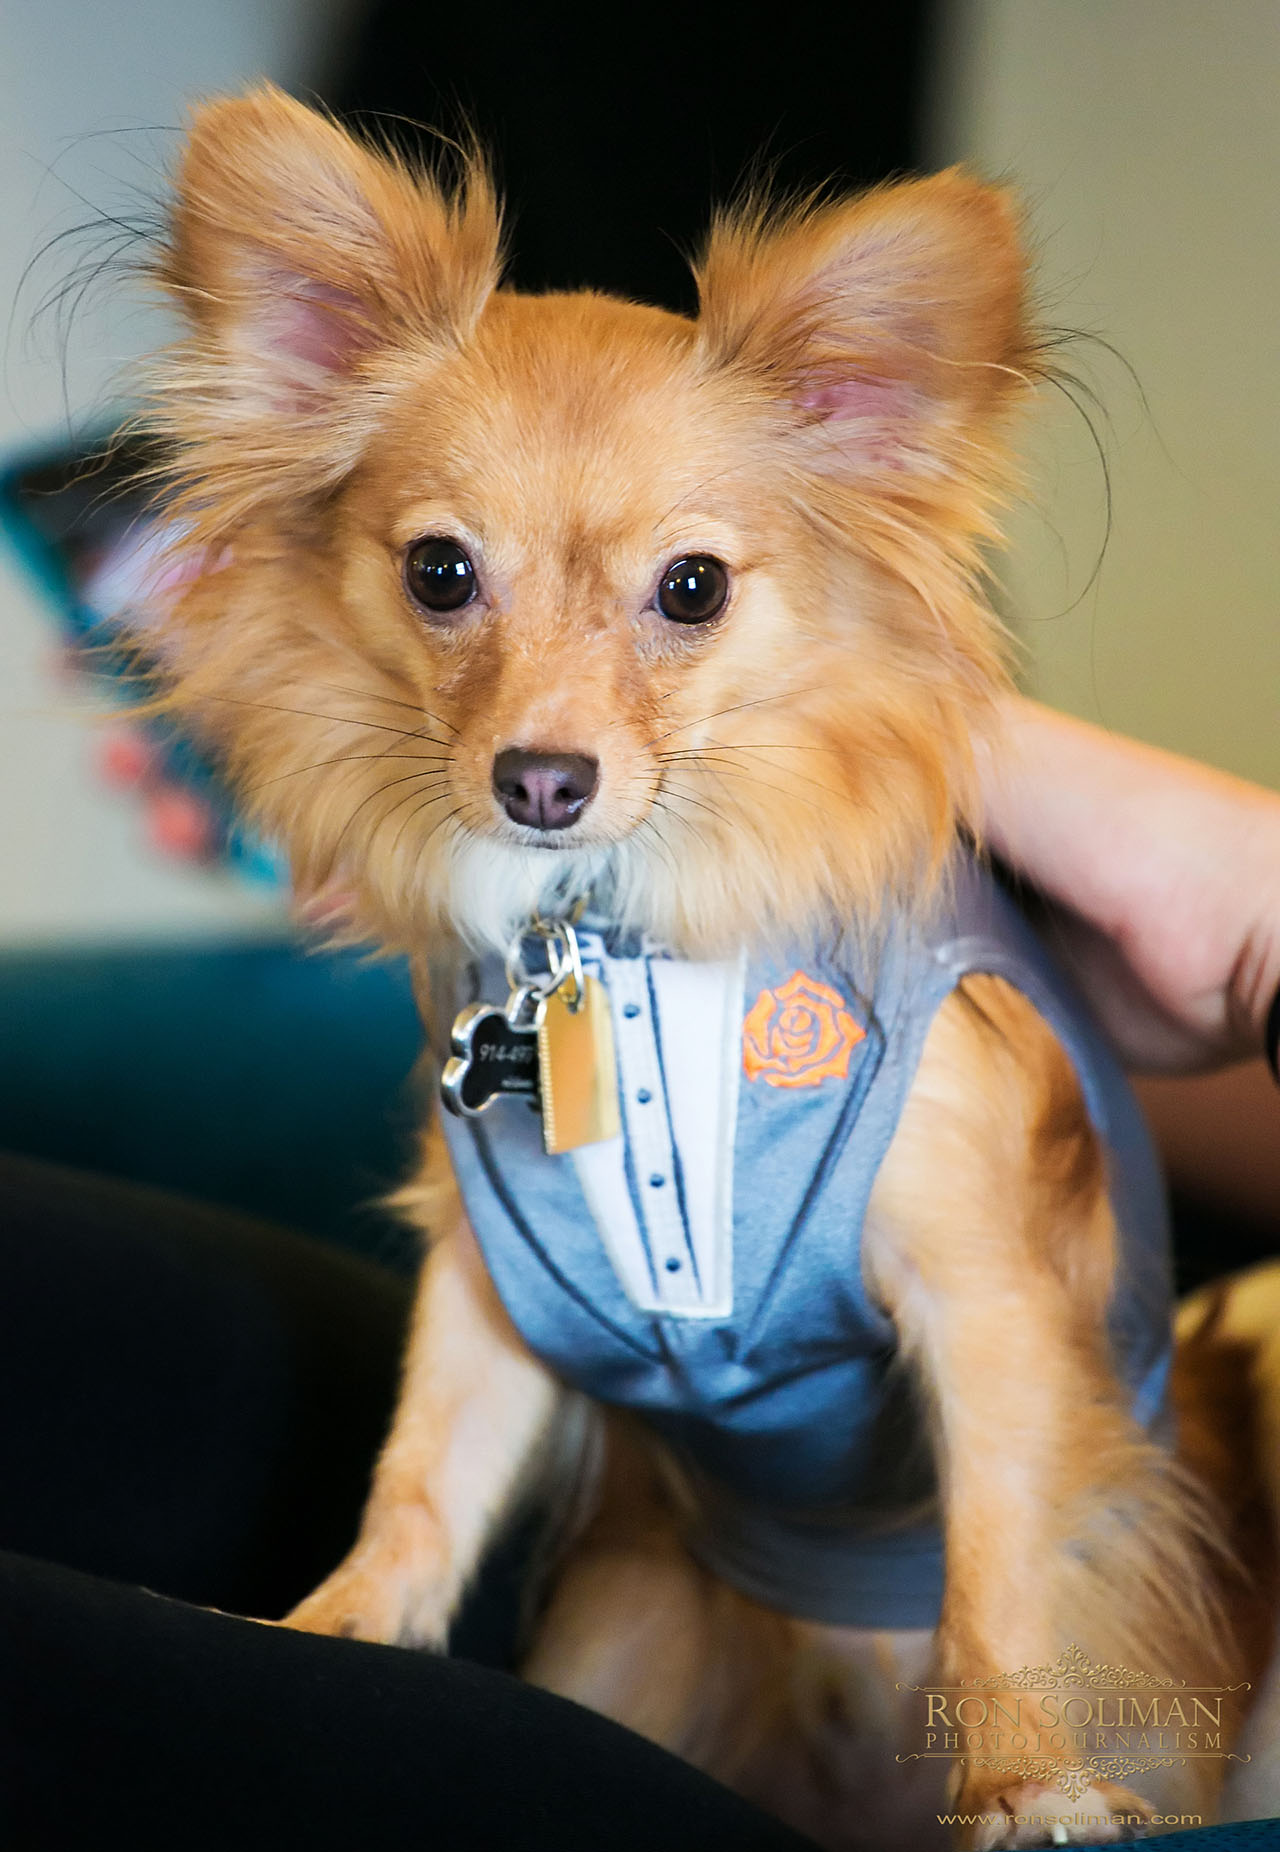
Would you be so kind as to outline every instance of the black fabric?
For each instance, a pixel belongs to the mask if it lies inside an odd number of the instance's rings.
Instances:
[[[182,1200],[13,1158],[0,1161],[0,1780],[1,1852],[279,1848],[557,1848],[800,1847],[803,1843],[631,1734],[476,1664],[307,1637],[184,1604],[279,1615],[334,1565],[351,1540],[392,1401],[409,1291],[397,1278],[315,1242]],[[521,1555],[518,1538],[481,1579],[462,1644],[500,1657],[511,1641]]]
[[[408,1078],[421,1047],[421,1028],[403,960],[372,961],[353,952],[318,953],[295,941],[233,946],[27,949],[0,953],[0,1149],[181,1192],[308,1232],[412,1271],[413,1257],[400,1227],[376,1205],[412,1163],[422,1107]]]
[[[588,1712],[482,1668],[389,1648],[315,1638],[253,1624],[28,1561],[0,1556],[0,1844],[9,1852],[101,1852],[116,1845],[134,1852],[393,1852],[533,1852],[804,1852],[806,1843],[673,1758]]]
[[[0,1168],[0,1546],[238,1612],[277,1616],[317,1582],[349,1546],[390,1414],[410,1288],[388,1272],[303,1237],[166,1194],[54,1169],[29,1159],[3,1157]]]
[[[354,119],[369,111],[392,142],[420,152],[424,141],[414,124],[452,131],[468,120],[495,154],[514,223],[511,276],[522,289],[598,288],[687,311],[695,300],[687,256],[703,239],[713,204],[736,194],[746,179],[769,177],[783,189],[874,182],[918,163],[925,66],[931,47],[935,0],[796,0],[784,10],[749,18],[722,8],[657,3],[608,10],[576,0],[532,6],[525,0],[491,0],[480,18],[467,9],[423,6],[420,0],[372,0],[338,58],[325,98]]]

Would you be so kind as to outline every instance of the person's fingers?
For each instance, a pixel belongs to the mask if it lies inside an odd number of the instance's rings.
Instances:
[[[132,790],[144,785],[156,776],[158,769],[158,754],[154,745],[141,730],[135,727],[114,727],[100,739],[96,754],[96,768],[103,781],[111,788]]]
[[[150,792],[147,799],[147,834],[153,846],[166,854],[185,861],[203,862],[212,859],[216,852],[218,833],[215,817],[208,803],[193,793],[177,785],[161,783]]]
[[[152,846],[165,855],[182,861],[205,862],[216,857],[220,833],[215,811],[204,798],[167,776],[162,752],[142,727],[126,724],[114,726],[100,739],[95,756],[97,773],[110,788],[140,793],[145,810],[147,834]]]
[[[1052,954],[1083,992],[1127,1068],[1146,1073],[1180,1073],[1200,1070],[1219,1056],[1221,1036],[1216,1026],[1222,1007],[1212,1002],[1202,1005],[1205,1021],[1198,1021],[1193,999],[1179,1000],[1176,1006],[1152,991],[1143,975],[1116,940],[1069,908],[1048,904],[1036,916],[1039,933]]]
[[[1280,981],[1280,797],[1245,781],[1015,697],[1003,705],[999,734],[979,757],[985,812],[982,831],[986,845],[1043,893],[1087,922],[1094,932],[1093,955],[1076,959],[1076,972],[1105,1021],[1125,1047],[1153,1038],[1158,1066],[1201,1065],[1246,1057],[1258,1051],[1267,1011]],[[1187,1037],[1179,1056],[1178,1033]]]

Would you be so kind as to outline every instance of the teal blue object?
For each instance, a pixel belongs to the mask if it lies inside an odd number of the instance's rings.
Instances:
[[[0,529],[16,555],[18,562],[46,599],[65,615],[78,609],[74,586],[67,556],[50,541],[30,519],[21,492],[21,485],[28,475],[48,461],[51,446],[45,445],[18,452],[11,456],[0,471]]]
[[[316,955],[283,942],[269,946],[27,952],[0,954],[0,1148],[183,1192],[276,1220],[408,1270],[416,1259],[414,1238],[377,1204],[414,1162],[414,1134],[421,1117],[410,1080],[421,1035],[404,965],[369,962],[351,954]]]
[[[16,453],[0,468],[0,531],[38,593],[48,603],[66,640],[84,653],[84,668],[105,690],[115,688],[126,702],[146,697],[150,687],[131,648],[124,645],[117,614],[96,608],[88,596],[95,563],[132,532],[144,537],[164,516],[152,508],[137,473],[157,460],[154,446],[141,434],[119,445],[106,429],[66,442],[47,442]],[[217,768],[201,749],[162,716],[151,714],[136,724],[152,741],[169,781],[199,794],[216,826],[215,858],[254,882],[287,883],[287,869],[279,853],[241,819]]]
[[[410,1235],[375,1205],[410,1165],[417,1111],[406,1092],[419,1041],[418,1021],[404,966],[344,955],[320,956],[285,942],[265,946],[0,953],[0,1148],[168,1188],[271,1218],[408,1268],[414,1257]],[[109,678],[134,672],[112,624],[83,599],[95,560],[130,527],[153,519],[135,472],[154,457],[140,437],[104,468],[108,431],[32,446],[0,466],[0,533],[49,605],[65,638],[92,651],[89,664]],[[221,855],[244,875],[278,881],[282,871],[268,849],[239,823],[216,772],[193,746],[162,723],[149,721],[170,777],[203,794],[221,821]]]
[[[1162,1846],[1169,1852],[1265,1852],[1276,1852],[1280,1847],[1280,1818],[1270,1818],[1166,1834],[1142,1841],[1151,1852]]]

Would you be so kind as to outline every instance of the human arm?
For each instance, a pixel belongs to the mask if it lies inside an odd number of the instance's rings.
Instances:
[[[1150,1071],[1192,1071],[1258,1055],[1262,1048],[1267,1015],[1280,982],[1280,797],[1221,772],[1111,733],[1016,695],[1004,702],[999,730],[981,758],[985,842],[996,855],[1055,906],[1053,939],[1130,1065]]]

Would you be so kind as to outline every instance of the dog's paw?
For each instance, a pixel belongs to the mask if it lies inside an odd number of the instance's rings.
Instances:
[[[1145,1801],[1115,1784],[1101,1780],[1074,1799],[1055,1786],[1032,1780],[987,1781],[964,1781],[954,1807],[961,1845],[976,1852],[1002,1852],[1006,1848],[1036,1848],[1075,1844],[1094,1845],[1133,1841],[1147,1836],[1152,1810]]]
[[[284,1625],[301,1631],[372,1642],[442,1650],[445,1645],[452,1602],[446,1594],[436,1536],[420,1512],[398,1512],[361,1538],[347,1558],[321,1585],[286,1616]]]

